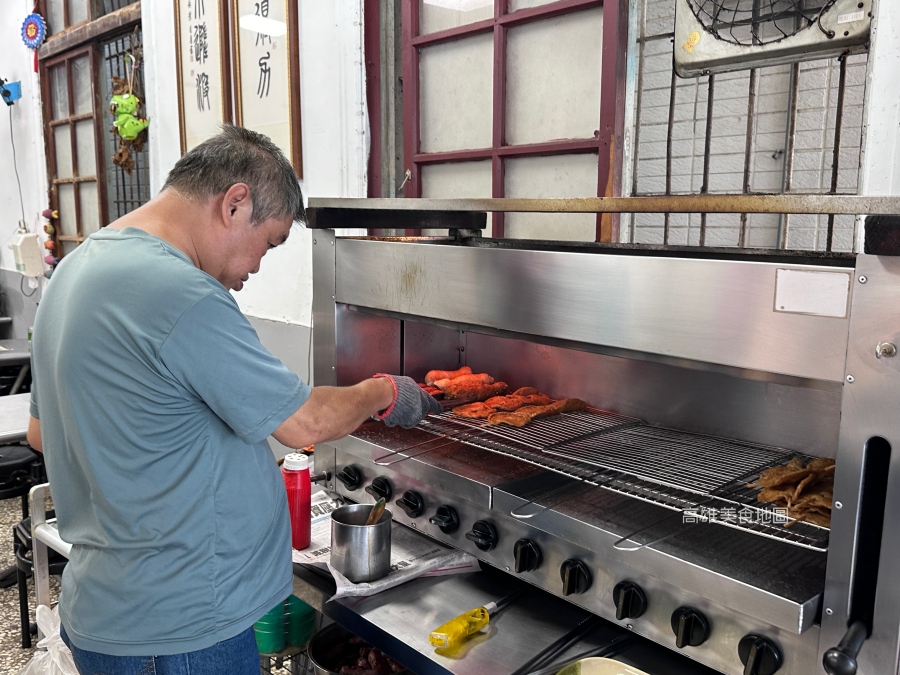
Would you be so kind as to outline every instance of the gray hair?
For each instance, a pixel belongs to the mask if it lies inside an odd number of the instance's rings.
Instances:
[[[195,147],[178,160],[168,175],[162,190],[170,188],[189,199],[207,199],[225,192],[233,185],[243,183],[248,185],[253,205],[251,219],[254,226],[272,218],[292,217],[294,221],[306,222],[302,192],[291,164],[279,148],[265,135],[240,127],[226,124],[218,134]]]

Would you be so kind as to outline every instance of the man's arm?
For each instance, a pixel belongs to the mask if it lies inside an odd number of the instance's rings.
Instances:
[[[394,399],[394,389],[390,379],[384,378],[367,379],[350,387],[314,387],[305,403],[273,432],[274,438],[284,445],[293,448],[300,448],[316,443],[342,438],[358,428],[361,423],[374,414],[389,407]]]
[[[26,439],[29,445],[36,451],[43,452],[41,432],[40,422],[37,418],[30,416],[28,427],[26,434]]]

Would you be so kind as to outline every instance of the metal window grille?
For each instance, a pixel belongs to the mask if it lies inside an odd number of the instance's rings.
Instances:
[[[686,79],[677,78],[672,69],[674,6],[669,0],[641,0],[637,44],[637,76],[631,193],[637,195],[710,194],[720,193],[767,194],[813,193],[824,194],[857,194],[867,58],[865,54]],[[856,219],[852,216],[750,214],[636,214],[623,229],[625,241],[640,243],[853,252],[856,242]]]
[[[112,117],[107,115],[108,120],[104,140],[108,209],[110,222],[132,211],[148,201],[150,197],[149,174],[149,153],[146,147],[137,153],[132,149],[131,154],[135,164],[130,175],[113,163],[111,159],[119,145],[119,137],[112,124]],[[127,78],[126,55],[131,53],[133,47],[140,47],[142,32],[140,28],[102,43],[102,74],[103,102],[110,101],[111,77]],[[143,67],[139,63],[134,79],[135,94],[144,101]]]

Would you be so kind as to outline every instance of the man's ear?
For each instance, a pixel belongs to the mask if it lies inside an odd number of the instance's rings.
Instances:
[[[237,183],[228,188],[224,195],[222,202],[222,217],[224,222],[228,225],[237,224],[241,225],[245,224],[251,220],[253,206],[249,188],[245,183]]]

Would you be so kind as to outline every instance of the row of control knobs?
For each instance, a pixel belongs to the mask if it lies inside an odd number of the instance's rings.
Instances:
[[[750,633],[739,642],[738,654],[745,667],[743,675],[772,675],[782,666],[783,658],[777,645],[766,637]],[[703,613],[691,607],[683,606],[675,610],[671,617],[671,626],[676,638],[676,646],[680,648],[700,646],[708,639],[711,631],[709,621]],[[636,619],[646,612],[648,603],[646,594],[636,583],[624,581],[614,586],[613,597],[617,620]],[[560,568],[563,595],[584,594],[593,582],[590,570],[583,561],[572,558],[563,562]],[[519,539],[513,546],[515,573],[533,572],[541,566],[543,558],[539,545],[529,539]],[[483,552],[493,550],[499,542],[499,535],[494,525],[487,520],[478,520],[464,536]],[[452,534],[460,528],[460,521],[456,509],[442,504],[428,520],[446,534]],[[411,518],[417,518],[425,512],[425,503],[421,493],[407,489],[395,503]],[[364,489],[375,498],[389,500],[394,496],[391,484],[386,478],[377,477]],[[357,467],[347,466],[336,476],[349,491],[357,490],[362,482],[362,477]]]

